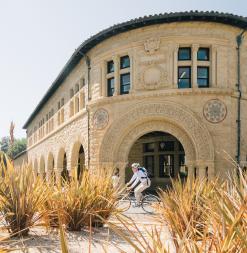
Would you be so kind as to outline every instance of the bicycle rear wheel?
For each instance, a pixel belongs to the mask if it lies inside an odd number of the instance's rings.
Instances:
[[[155,213],[155,206],[160,203],[160,201],[158,197],[154,195],[149,194],[145,196],[144,196],[141,203],[142,208],[146,213],[150,213],[151,214]]]
[[[125,196],[121,198],[120,198],[117,204],[117,209],[118,209],[122,212],[124,212],[128,210],[130,208],[131,204],[131,200],[129,196]]]

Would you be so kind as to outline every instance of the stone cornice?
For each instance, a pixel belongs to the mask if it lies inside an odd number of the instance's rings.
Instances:
[[[103,106],[109,104],[115,103],[132,100],[134,99],[141,100],[145,98],[157,97],[172,96],[176,96],[197,95],[214,95],[231,96],[235,93],[232,89],[214,88],[207,88],[203,89],[199,88],[195,88],[191,89],[192,88],[188,89],[170,89],[151,91],[140,91],[126,95],[122,95],[110,97],[103,97],[89,103],[88,106],[90,109],[99,106]]]

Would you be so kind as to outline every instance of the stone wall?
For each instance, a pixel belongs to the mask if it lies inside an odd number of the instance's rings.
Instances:
[[[83,58],[27,128],[29,132],[51,108],[56,108],[57,102],[61,97],[65,97],[65,118],[64,123],[58,126],[55,122],[54,130],[29,147],[28,152],[29,161],[39,170],[42,156],[47,170],[48,166],[48,157],[51,153],[55,162],[55,169],[59,170],[60,151],[64,150],[67,155],[69,170],[76,162],[76,154],[80,142],[85,150],[86,166],[90,161],[90,167],[95,168],[101,166],[120,166],[122,175],[127,162],[126,156],[135,140],[138,139],[138,132],[163,130],[175,135],[180,141],[185,143],[191,174],[195,167],[199,168],[199,173],[203,174],[205,168],[209,166],[211,175],[224,174],[234,166],[226,160],[227,154],[235,159],[237,134],[236,133],[237,95],[236,91],[237,73],[236,35],[240,33],[240,29],[228,25],[206,22],[177,22],[173,23],[148,26],[120,34],[102,42],[89,51],[88,55],[91,60],[89,100],[87,96],[88,92],[87,66]],[[119,61],[120,57],[129,54],[131,62],[130,72],[131,78],[131,90],[129,95],[121,95],[117,93],[112,97],[106,97],[106,63],[110,60]],[[188,46],[192,48],[192,59],[188,63],[192,69],[192,89],[177,89],[177,55],[179,46]],[[199,47],[208,47],[210,51],[210,88],[197,88],[197,65],[206,64],[197,62],[196,53]],[[81,90],[85,96],[85,105],[74,116],[70,117],[70,89],[74,87],[77,82],[81,82],[84,77],[85,85]],[[247,42],[244,40],[241,56],[242,108],[245,108],[247,96],[247,71],[245,67],[247,63]],[[247,149],[246,139],[247,129],[247,111],[242,109],[242,146],[241,160],[246,161]],[[119,85],[119,77],[116,75],[116,85]]]

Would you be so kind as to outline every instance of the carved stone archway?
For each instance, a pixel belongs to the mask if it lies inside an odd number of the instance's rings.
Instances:
[[[210,171],[214,171],[214,147],[211,135],[208,130],[191,110],[179,104],[170,101],[156,102],[150,103],[140,103],[130,110],[127,113],[116,119],[114,121],[105,134],[99,150],[99,164],[106,166],[113,166],[116,164],[123,166],[128,162],[128,155],[131,147],[138,138],[146,133],[154,131],[161,131],[169,133],[173,135],[181,142],[184,147],[188,160],[189,166],[199,166],[205,170],[207,166]]]

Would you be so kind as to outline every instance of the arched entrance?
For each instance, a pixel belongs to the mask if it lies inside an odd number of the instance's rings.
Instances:
[[[63,162],[63,166],[61,174],[62,179],[66,181],[69,180],[69,172],[67,168],[67,158],[66,153],[64,153]]]
[[[82,174],[82,173],[85,168],[85,152],[83,146],[80,142],[76,142],[73,146],[71,156],[71,168],[76,170],[77,178],[79,178]]]
[[[56,178],[54,168],[55,167],[54,160],[54,155],[53,157],[52,153],[49,153],[48,157],[47,168],[48,177],[55,182],[56,180]]]
[[[157,131],[153,131],[143,135],[137,139],[131,148],[129,153],[128,160],[130,164],[137,162],[142,166],[146,168],[150,177],[152,181],[152,188],[160,187],[164,187],[170,184],[170,178],[177,178],[179,175],[183,180],[187,175],[186,161],[185,152],[183,146],[179,140],[174,136],[168,133],[164,132]],[[132,171],[128,168],[125,173],[125,180],[128,182],[132,175]]]
[[[117,117],[107,130],[100,145],[98,157],[99,156],[98,164],[107,167],[118,167],[121,169],[120,174],[123,183],[124,179],[125,169],[128,163],[128,157],[133,144],[142,136],[148,133],[156,131],[168,133],[177,138],[183,146],[186,156],[186,164],[188,168],[188,177],[193,177],[194,168],[197,168],[199,178],[205,177],[207,167],[207,173],[210,179],[214,174],[214,146],[212,138],[205,124],[188,108],[182,105],[168,101],[154,101],[146,103],[139,103],[125,111],[126,113]]]
[[[79,150],[78,159],[77,172],[77,174],[78,180],[82,174],[84,169],[85,169],[85,155],[84,150],[82,145],[81,145]]]

